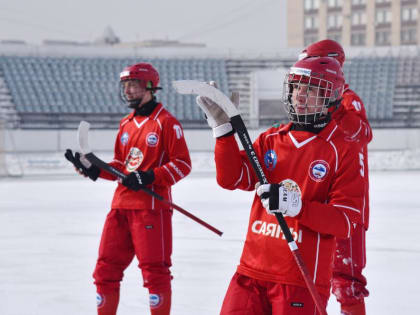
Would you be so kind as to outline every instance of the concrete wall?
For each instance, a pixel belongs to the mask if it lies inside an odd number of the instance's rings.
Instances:
[[[31,152],[63,152],[67,148],[78,149],[76,130],[51,131],[41,130],[12,130],[3,133],[6,153],[13,151],[22,153]],[[369,150],[397,150],[420,149],[420,129],[374,129],[374,139],[369,146]],[[210,128],[201,130],[185,130],[185,136],[188,145],[191,151],[213,151],[215,142]],[[93,151],[112,151],[117,130],[91,130],[89,134],[90,137],[89,142]],[[263,130],[249,130],[251,139],[255,139]]]

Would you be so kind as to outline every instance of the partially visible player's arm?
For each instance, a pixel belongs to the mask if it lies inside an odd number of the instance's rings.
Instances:
[[[361,99],[352,91],[347,91],[343,96],[342,104],[337,111],[333,114],[333,118],[337,123],[340,129],[350,138],[356,141],[361,142],[362,145],[367,145],[372,139],[372,131],[369,123],[367,117],[365,108],[363,103]]]
[[[254,187],[258,180],[250,164],[245,151],[240,151],[234,135],[230,135],[228,136],[220,137],[216,139],[215,155],[216,173],[217,182],[222,187],[229,190],[240,189],[249,191],[254,190]],[[253,144],[258,156],[258,140]]]
[[[160,166],[153,169],[155,177],[153,184],[161,186],[171,186],[188,175],[191,171],[191,161],[188,148],[184,136],[184,132],[181,125],[175,118],[171,119],[168,119],[163,122],[163,132],[162,136],[164,143],[164,149],[165,151],[160,154],[166,154],[169,160],[170,161]],[[160,155],[157,159],[163,159]]]

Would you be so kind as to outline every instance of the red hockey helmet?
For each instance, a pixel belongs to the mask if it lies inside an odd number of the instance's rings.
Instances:
[[[345,60],[345,54],[343,49],[341,45],[337,42],[333,40],[326,39],[314,43],[310,45],[305,49],[302,52],[299,56],[299,60],[300,59],[311,56],[328,57],[332,57],[338,60],[342,67]]]
[[[339,63],[335,58],[329,57],[307,57],[298,61],[291,67],[289,73],[285,76],[283,91],[283,102],[290,121],[301,124],[313,124],[317,123],[325,117],[328,113],[327,109],[338,104],[341,99],[344,88],[345,81],[343,72]],[[299,103],[293,95],[293,89],[299,90]],[[310,90],[316,91],[310,94]],[[304,102],[300,101],[303,97]]]
[[[144,82],[146,89],[153,91],[159,89],[157,85],[159,84],[159,75],[157,71],[151,64],[147,63],[139,63],[126,67],[120,74],[120,81],[133,80],[139,80],[140,82]]]

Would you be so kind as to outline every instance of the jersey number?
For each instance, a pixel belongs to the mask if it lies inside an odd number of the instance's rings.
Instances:
[[[180,126],[178,125],[174,125],[173,128],[175,131],[177,139],[180,139],[181,138],[183,134],[182,135],[182,130]]]
[[[361,103],[355,100],[352,102],[352,104],[357,111],[360,111],[361,109]]]

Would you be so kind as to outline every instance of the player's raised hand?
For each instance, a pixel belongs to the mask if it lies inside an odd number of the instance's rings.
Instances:
[[[71,162],[74,166],[76,171],[80,174],[86,177],[89,177],[91,180],[96,181],[99,176],[100,172],[100,169],[94,165],[89,162],[85,157],[78,152],[75,152],[74,156],[73,153],[71,149],[67,149],[64,155],[67,160]]]
[[[199,96],[195,99],[197,103],[204,112],[206,116],[207,121],[209,125],[213,130],[214,137],[220,137],[229,133],[233,130],[228,116],[222,109],[219,105],[214,102],[209,98],[201,96]],[[233,92],[231,96],[231,100],[233,104],[237,107],[239,106],[239,92]],[[217,88],[216,82],[210,80],[209,84]]]

